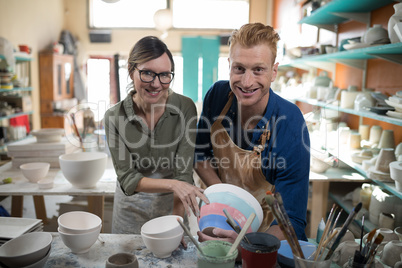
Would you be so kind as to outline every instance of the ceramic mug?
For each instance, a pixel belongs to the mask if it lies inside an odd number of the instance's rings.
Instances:
[[[398,240],[392,240],[394,241],[389,241],[384,247],[381,256],[381,261],[385,264],[392,267],[399,261],[401,260],[400,257],[402,253],[402,242]]]
[[[337,248],[335,252],[334,251],[333,261],[342,267],[349,259],[350,258],[354,256],[356,250],[359,250],[360,244],[355,241],[345,241],[340,244]]]

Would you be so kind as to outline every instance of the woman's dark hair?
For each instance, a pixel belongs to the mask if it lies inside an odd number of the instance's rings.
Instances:
[[[167,54],[171,62],[171,72],[174,72],[175,67],[172,54],[168,48],[165,43],[158,38],[154,36],[146,36],[139,40],[134,46],[131,50],[128,61],[128,72],[130,76],[134,71],[135,67],[140,64],[142,64],[151,60],[158,58],[165,53]]]

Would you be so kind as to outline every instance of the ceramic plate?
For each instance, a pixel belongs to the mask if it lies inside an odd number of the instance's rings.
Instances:
[[[377,46],[381,44],[369,45],[371,44],[361,43],[354,43],[350,44],[346,44],[342,46],[347,50],[362,48],[370,47],[375,46]]]
[[[370,111],[380,115],[384,115],[390,110],[394,110],[394,108],[390,107],[370,107],[369,109]]]
[[[42,224],[42,220],[38,219],[21,218],[15,217],[0,217],[0,238],[3,239],[12,239],[32,230],[32,229],[36,229],[35,227]]]
[[[402,119],[402,112],[389,111],[385,114],[391,117]]]
[[[395,108],[396,111],[401,113],[402,111],[402,104],[400,104],[387,100],[385,100],[386,103],[391,106]]]

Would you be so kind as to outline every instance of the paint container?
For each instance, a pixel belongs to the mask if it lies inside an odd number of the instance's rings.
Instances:
[[[238,254],[237,248],[233,253],[228,256],[227,255],[232,245],[233,244],[228,242],[217,240],[210,240],[200,243],[200,246],[204,254],[203,256],[197,249],[197,257],[198,259],[197,264],[199,268],[232,268],[235,266],[235,262]]]
[[[304,259],[294,255],[295,267],[298,268],[330,268],[331,266],[332,261],[331,257],[329,260],[319,260],[315,261],[312,259]]]
[[[242,262],[242,267],[245,268],[268,268],[275,267],[277,259],[277,253],[279,248],[281,244],[279,239],[272,235],[266,233],[258,232],[253,232],[245,235],[251,244],[247,243],[246,241],[242,240],[240,244],[241,248]]]

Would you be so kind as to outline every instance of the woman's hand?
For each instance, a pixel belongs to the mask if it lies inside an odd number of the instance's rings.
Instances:
[[[181,201],[184,207],[185,211],[187,211],[188,216],[190,216],[190,211],[192,211],[196,217],[199,217],[199,208],[198,204],[197,197],[204,201],[205,203],[209,204],[209,201],[207,197],[203,194],[204,190],[203,189],[185,182],[176,180],[173,180],[172,190],[173,190],[175,196],[179,198]]]

